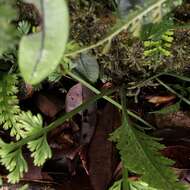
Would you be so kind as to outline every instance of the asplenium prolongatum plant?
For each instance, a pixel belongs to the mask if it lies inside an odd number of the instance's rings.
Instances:
[[[32,0],[27,0],[27,2],[34,4],[42,16],[41,30],[40,31],[23,37],[20,42],[18,54],[18,61],[21,75],[27,83],[36,84],[45,79],[58,65],[62,57],[71,56],[99,46],[111,41],[114,37],[124,30],[128,29],[132,33],[138,36],[141,29],[144,23],[160,21],[163,16],[174,7],[180,4],[180,0],[170,1],[172,0],[146,0],[144,6],[131,11],[124,21],[119,20],[115,26],[111,28],[108,34],[95,44],[91,44],[85,47],[69,49],[64,53],[68,36],[69,27],[68,10],[67,6],[64,0],[47,1],[43,0],[38,1]],[[9,173],[8,180],[11,183],[17,183],[23,176],[24,172],[27,172],[28,168],[27,163],[22,153],[23,146],[26,146],[29,150],[36,166],[42,166],[46,160],[51,158],[52,154],[47,139],[47,133],[68,119],[72,118],[75,114],[84,109],[93,102],[103,97],[112,102],[106,95],[112,93],[110,91],[100,94],[98,90],[91,88],[95,93],[99,94],[90,100],[86,102],[71,112],[59,118],[48,126],[44,126],[42,117],[38,114],[34,115],[29,111],[25,112],[20,109],[18,105],[18,100],[16,96],[18,91],[17,86],[17,75],[10,72],[1,77],[0,88],[0,120],[1,124],[4,129],[9,129],[11,136],[15,137],[15,141],[11,142],[4,142],[1,138],[0,143],[0,163],[5,166]],[[120,153],[123,164],[123,190],[127,190],[130,186],[127,179],[128,171],[135,173],[142,176],[142,180],[154,187],[158,189],[167,190],[181,190],[186,188],[182,184],[177,181],[177,178],[170,168],[173,162],[168,159],[163,157],[159,152],[164,146],[159,143],[158,140],[147,135],[142,131],[134,127],[129,121],[126,108],[125,97],[122,95],[122,108],[118,103],[114,104],[123,110],[123,123],[121,127],[113,133],[111,139],[115,142]],[[84,85],[91,86],[87,82],[83,82]],[[120,190],[121,185],[115,187]],[[131,115],[138,118],[135,114]],[[80,82],[80,78],[76,77]]]
[[[119,151],[121,158],[123,166],[123,189],[128,189],[129,185],[128,179],[126,177],[129,171],[141,176],[141,180],[148,184],[152,187],[159,189],[166,190],[170,189],[174,190],[178,190],[187,189],[183,185],[178,182],[177,177],[174,173],[170,167],[174,162],[171,160],[162,156],[160,152],[165,146],[159,143],[159,139],[154,138],[146,134],[145,131],[141,130],[131,122],[128,116],[126,105],[126,94],[125,90],[122,90],[121,95],[123,112],[122,110],[122,126],[112,133],[110,139],[115,142],[116,142],[116,146]]]

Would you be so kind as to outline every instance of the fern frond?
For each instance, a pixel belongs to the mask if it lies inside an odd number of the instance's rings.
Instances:
[[[162,54],[162,56],[166,56],[167,57],[172,55],[171,51],[170,50],[171,45],[172,47],[172,43],[174,39],[173,34],[174,36],[174,32],[171,30],[169,30],[165,32],[161,35],[161,39],[156,41],[153,40],[155,39],[151,39],[149,40],[144,42],[145,51],[144,52],[145,57],[155,56],[160,57]]]
[[[141,179],[152,187],[159,189],[166,190],[182,190],[186,189],[182,184],[178,182],[177,177],[174,173],[170,167],[174,162],[162,156],[159,151],[163,149],[164,145],[160,144],[156,138],[151,137],[147,135],[142,131],[136,129],[129,121],[126,109],[126,104],[124,103],[126,98],[123,93],[122,97],[123,103],[122,102],[123,108],[123,123],[121,127],[114,132],[111,136],[111,140],[117,143],[117,147],[120,153],[122,162],[123,164],[124,172],[127,172],[127,170],[142,176]]]
[[[42,166],[45,162],[47,159],[52,157],[52,153],[47,141],[47,135],[45,131],[44,133],[43,122],[42,117],[38,114],[37,116],[33,116],[31,112],[22,112],[19,116],[19,121],[17,124],[17,128],[20,132],[20,136],[25,139],[28,137],[36,136],[36,134],[42,134],[41,136],[37,136],[36,139],[27,141],[26,142],[28,148],[31,152],[31,155],[34,159],[34,164],[37,166]],[[19,142],[15,143],[4,143],[1,139],[0,142],[0,161],[2,165],[4,165],[9,172],[8,179],[10,183],[15,183],[19,181],[23,176],[23,173],[27,171],[28,169],[26,161],[22,155],[22,151],[21,149],[22,145],[19,145]]]
[[[17,126],[20,130],[20,135],[24,138],[28,137],[34,135],[32,134],[40,133],[40,131],[43,131],[43,120],[40,114],[39,114],[35,116],[29,111],[27,112],[22,112],[19,116],[19,120],[17,124]],[[52,157],[52,153],[47,141],[47,136],[45,132],[43,135],[32,141],[28,142],[27,146],[28,148],[32,153],[31,155],[34,159],[34,164],[37,166],[42,166],[45,162],[48,159]]]
[[[5,74],[7,75],[2,75],[0,81],[0,125],[2,125],[5,130],[11,129],[11,133],[10,131],[11,136],[16,136],[19,134],[19,130],[17,128],[16,124],[17,120],[17,116],[20,112],[20,108],[18,105],[18,100],[16,95],[18,91],[18,89],[16,85],[18,83],[17,76],[13,74],[11,75]]]
[[[37,116],[31,115],[33,114],[29,111],[25,112],[21,112],[18,116],[17,125],[16,123],[18,130],[19,128],[20,134],[20,136],[23,138],[25,138],[32,135],[33,134],[37,132],[40,132],[43,128],[43,120],[40,114],[36,115]]]
[[[52,153],[50,148],[48,144],[46,134],[44,134],[44,135],[37,139],[29,142],[27,148],[28,146],[29,150],[33,153],[31,155],[34,159],[34,164],[37,166],[42,166],[45,162],[48,159],[52,157]]]
[[[4,142],[0,139],[0,161],[2,165],[4,165],[9,172],[8,178],[8,182],[12,183],[16,183],[23,177],[23,173],[26,172],[27,172],[28,168],[27,164],[22,154],[22,152],[21,147],[16,147],[14,143],[12,143],[8,144]]]

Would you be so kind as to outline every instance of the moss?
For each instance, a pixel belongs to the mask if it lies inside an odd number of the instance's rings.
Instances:
[[[97,58],[103,72],[101,75],[103,80],[109,80],[113,81],[117,85],[121,83],[132,84],[136,84],[140,83],[146,79],[158,73],[166,71],[170,71],[178,73],[188,72],[189,68],[189,63],[190,59],[189,55],[190,51],[190,31],[186,30],[176,30],[174,34],[174,39],[173,44],[171,49],[172,57],[166,57],[162,56],[156,60],[153,58],[145,58],[143,54],[144,50],[143,43],[140,39],[132,38],[129,33],[125,31],[121,33],[116,37],[112,40],[111,44],[104,44],[104,46],[96,48],[92,52]],[[89,1],[85,0],[81,1],[70,0],[71,24],[71,38],[82,46],[92,44],[102,39],[102,38],[116,22],[117,17],[114,13],[114,8],[110,5],[110,1],[106,3],[106,1]],[[151,67],[145,64],[150,61],[152,65]]]

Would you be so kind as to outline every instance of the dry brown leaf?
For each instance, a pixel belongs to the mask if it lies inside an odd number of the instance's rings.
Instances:
[[[170,102],[176,98],[176,96],[174,95],[169,95],[165,96],[148,96],[144,99],[147,99],[149,103],[156,104],[154,105],[159,106],[161,104],[166,104]]]
[[[56,94],[39,94],[37,97],[36,102],[37,106],[42,113],[47,116],[52,118],[64,108],[64,101],[57,97]]]
[[[109,136],[109,135],[115,128],[120,126],[120,116],[119,111],[109,104],[107,104],[107,105],[100,115],[99,114],[99,119],[94,136],[90,145],[88,154],[89,162],[89,173],[92,185],[93,185],[94,189],[95,190],[106,190],[110,183],[112,178],[112,176],[116,166],[115,151],[114,145],[108,140]]]

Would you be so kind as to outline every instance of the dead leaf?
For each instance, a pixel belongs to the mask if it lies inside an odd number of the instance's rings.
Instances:
[[[99,120],[96,129],[94,136],[90,145],[88,154],[89,162],[89,173],[91,182],[94,188],[94,190],[106,190],[110,183],[112,178],[112,176],[116,166],[115,152],[114,145],[108,140],[109,136],[109,135],[115,128],[120,126],[120,115],[117,109],[115,109],[112,105],[108,104],[107,104],[105,108],[99,116]]]
[[[79,82],[78,84],[74,85],[68,92],[66,96],[65,104],[65,108],[66,112],[69,112],[81,105],[83,101],[82,92],[82,86]]]
[[[163,155],[175,161],[176,163],[174,165],[175,168],[186,169],[190,169],[190,164],[189,160],[190,156],[190,148],[186,146],[176,145],[174,146],[169,146],[165,148],[162,152]]]
[[[80,140],[80,144],[84,145],[89,143],[93,135],[95,129],[96,121],[96,111],[97,107],[95,102],[94,104],[92,104],[82,112],[80,112],[81,120],[81,127],[80,125],[81,131]],[[65,101],[66,108],[66,112],[69,112],[81,105],[84,102],[93,96],[94,96],[94,93],[92,91],[78,83],[79,84],[74,85],[69,91],[66,96],[66,103]]]
[[[28,164],[28,172],[24,174],[23,178],[21,179],[25,181],[36,182],[38,181],[41,182],[39,181],[44,182],[53,182],[53,180],[48,174],[48,173],[42,171],[42,168],[35,166],[34,166],[32,158],[27,154],[26,156]]]
[[[62,110],[63,110],[64,106],[64,101],[59,98],[59,97],[55,95],[57,94],[39,94],[37,97],[36,102],[37,106],[42,113],[47,116],[53,118],[58,113]]]
[[[81,131],[80,144],[84,145],[90,143],[91,140],[94,133],[97,120],[97,107],[96,103],[89,105],[82,113]],[[83,86],[82,89],[82,94],[83,100],[84,102],[93,96],[94,96],[94,93],[90,90],[87,88]]]
[[[156,104],[154,105],[159,106],[161,104],[166,104],[170,102],[176,98],[176,96],[174,95],[169,95],[165,96],[148,96],[144,98],[147,99],[149,103]]]
[[[154,117],[154,122],[155,122],[157,127],[159,128],[172,127],[185,127],[189,128],[190,126],[190,114],[189,112],[179,111],[177,112],[176,112],[168,114],[156,114]]]
[[[90,177],[86,175],[84,171],[79,171],[78,174],[79,175],[73,176],[69,179],[63,179],[62,184],[57,190],[94,190],[90,182],[89,178]]]

